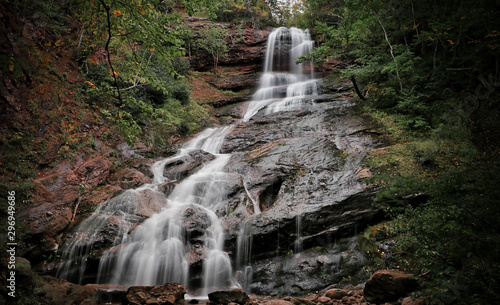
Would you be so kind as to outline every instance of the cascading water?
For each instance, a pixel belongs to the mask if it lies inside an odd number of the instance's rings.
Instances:
[[[236,273],[233,274],[231,259],[224,250],[224,236],[223,227],[215,212],[226,195],[219,184],[232,178],[223,171],[231,155],[219,153],[225,137],[233,129],[233,125],[219,128],[209,128],[190,141],[184,144],[177,155],[155,163],[152,168],[154,175],[152,183],[125,192],[101,204],[93,215],[79,225],[76,231],[63,247],[62,262],[58,269],[58,276],[79,283],[86,283],[87,261],[98,248],[108,248],[99,259],[97,282],[121,285],[156,285],[168,282],[179,282],[193,289],[202,289],[197,293],[204,295],[221,288],[240,285],[247,289],[252,277],[251,258],[251,247],[252,241],[251,228],[244,223],[238,235],[236,261]],[[302,109],[313,104],[314,97],[317,93],[319,80],[314,78],[311,63],[294,64],[297,58],[310,52],[314,44],[308,32],[294,28],[277,28],[269,35],[264,70],[259,87],[252,99],[243,120],[247,121],[258,113],[264,115],[275,112]],[[164,167],[200,149],[216,157],[207,163],[197,172],[178,183],[168,197],[160,191],[162,185],[174,182],[164,177]],[[201,244],[204,248],[203,263],[201,273],[201,284],[194,288],[190,281],[190,252]],[[187,215],[195,214],[204,222],[194,237],[185,223]],[[255,213],[260,213],[258,200],[251,197],[243,180],[248,200],[252,202]],[[103,238],[106,234],[115,236],[112,244],[105,244]],[[139,225],[143,218],[148,218]]]
[[[264,67],[264,72],[260,79],[259,87],[255,93],[242,121],[247,121],[260,112],[265,115],[281,111],[301,110],[313,104],[314,97],[318,95],[318,86],[322,79],[315,79],[312,64],[308,62],[294,63],[300,56],[308,54],[312,50],[314,43],[310,36],[309,32],[295,28],[286,28],[282,27],[276,29],[270,34],[267,44],[267,50]],[[250,285],[253,275],[251,264],[251,252],[252,236],[251,229],[246,222],[238,232],[237,249],[237,261],[236,268],[238,281],[245,291],[250,292]],[[296,252],[300,252],[302,248],[302,240],[300,236],[301,222],[300,216],[297,220],[297,231]]]
[[[80,225],[77,232],[64,249],[62,263],[58,269],[58,276],[80,283],[85,282],[86,262],[106,228],[113,227],[120,228],[112,248],[104,253],[100,259],[98,270],[98,282],[122,285],[156,285],[168,282],[178,282],[188,286],[189,270],[186,245],[187,240],[184,216],[189,209],[202,214],[207,220],[208,227],[198,239],[203,241],[207,253],[203,265],[203,295],[219,287],[235,286],[232,276],[231,262],[228,255],[223,251],[224,235],[220,221],[214,212],[221,197],[226,195],[219,192],[218,182],[225,180],[225,173],[221,171],[231,156],[218,153],[225,137],[234,126],[206,130],[184,145],[176,156],[157,162],[153,167],[153,183],[126,192],[100,205],[94,214]],[[163,175],[163,167],[168,163],[187,155],[191,152],[200,149],[215,155],[215,159],[205,164],[203,168],[178,184],[168,198],[157,189],[167,180]],[[156,208],[162,210],[150,217],[128,234],[133,225],[130,219],[137,215],[144,194],[154,194]],[[114,222],[120,222],[117,226],[113,226]]]
[[[314,79],[314,75],[312,64],[307,62],[296,64],[295,62],[300,56],[308,54],[312,50],[314,43],[310,36],[309,32],[294,28],[285,28],[281,27],[274,30],[269,36],[267,46],[267,51],[264,68],[264,72],[260,79],[258,90],[254,94],[252,100],[242,121],[247,121],[256,114],[259,110],[264,109],[264,115],[280,111],[300,110],[305,106],[312,103],[312,98],[318,94],[318,85],[321,79]]]

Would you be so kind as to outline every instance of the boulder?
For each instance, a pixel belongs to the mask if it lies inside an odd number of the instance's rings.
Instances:
[[[418,287],[418,282],[413,278],[413,274],[408,273],[395,269],[389,270],[382,270],[375,272],[369,280],[367,281],[363,291],[364,296],[367,301],[376,303],[397,301],[395,300],[406,296]]]
[[[283,300],[268,300],[270,301],[266,301],[262,304],[267,305],[293,305],[293,303],[289,301]]]
[[[42,304],[61,305],[75,305],[80,304],[85,301],[88,305],[91,300],[97,301],[96,298],[97,290],[95,287],[78,285],[66,281],[62,279],[49,276],[41,276],[42,286],[41,288],[45,291]]]
[[[207,228],[211,226],[211,221],[209,216],[204,208],[194,205],[190,205],[186,207],[182,215],[183,219],[183,223],[187,234],[186,234],[190,242],[194,242],[198,238],[204,234]]]
[[[16,269],[16,286],[21,290],[30,291],[34,288],[35,284],[30,262],[26,259],[21,257],[15,257]]]
[[[194,173],[201,168],[202,165],[206,162],[213,160],[215,156],[205,151],[201,150],[193,150],[187,154],[178,158],[174,158],[166,162],[164,169],[163,176],[170,180],[181,180]]]
[[[250,299],[248,295],[240,288],[237,288],[239,289],[235,289],[226,291],[219,291],[213,292],[208,294],[209,300],[218,304],[228,304],[233,303],[244,304],[250,301]]]
[[[98,156],[87,161],[82,164],[73,171],[80,181],[80,184],[89,189],[93,189],[98,185],[104,182],[109,176],[114,167],[112,163],[108,160],[102,157],[103,156]]]
[[[291,298],[291,302],[295,305],[315,305],[317,304],[313,301],[307,298],[296,297],[292,297],[294,298]]]
[[[326,296],[322,296],[317,299],[320,303],[328,303],[332,301],[332,299]]]
[[[165,283],[167,284],[156,286],[133,286],[128,289],[126,297],[124,304],[131,304],[135,305],[144,304],[173,305],[184,305],[184,295],[187,291],[186,287],[176,283]]]
[[[344,290],[340,289],[330,289],[325,293],[325,297],[326,296],[330,298],[335,300],[336,299],[341,299],[349,294],[348,293],[348,292]]]
[[[125,286],[112,285],[108,284],[88,284],[85,286],[95,288],[97,291],[96,299],[98,304],[107,304],[111,303],[114,304],[121,303],[124,301],[129,287]]]
[[[144,184],[152,182],[145,174],[138,170],[131,168],[123,168],[114,173],[110,178],[111,182],[115,182],[123,189],[136,188]]]

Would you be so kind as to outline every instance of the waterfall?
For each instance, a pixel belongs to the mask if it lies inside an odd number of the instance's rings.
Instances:
[[[314,43],[310,36],[309,32],[300,29],[280,27],[276,29],[269,35],[263,73],[259,81],[259,86],[253,96],[243,120],[248,121],[258,113],[265,115],[281,111],[288,111],[305,109],[309,105],[313,104],[314,99],[318,94],[318,86],[322,79],[315,79],[312,63],[308,62],[298,64],[294,63],[298,57],[308,54],[313,48]],[[244,290],[249,293],[253,274],[251,263],[251,255],[252,235],[251,228],[247,223],[243,223],[237,237],[236,278]],[[302,251],[302,242],[301,231],[302,223],[300,215],[296,222],[297,232],[297,239],[295,243],[295,249],[297,253]]]
[[[264,70],[259,82],[259,86],[253,96],[243,120],[247,121],[263,108],[264,110],[264,115],[280,111],[284,111],[299,110],[312,103],[315,96],[318,95],[318,85],[322,79],[315,79],[312,63],[308,62],[303,62],[297,65],[295,62],[300,56],[308,54],[312,50],[314,43],[310,36],[309,32],[295,28],[286,28],[282,27],[276,29],[270,34],[267,44],[267,51],[265,59]]]
[[[217,128],[208,128],[183,145],[175,156],[157,162],[151,167],[154,175],[152,183],[125,192],[99,205],[91,217],[82,222],[63,246],[61,263],[58,268],[57,276],[79,283],[86,283],[87,269],[97,269],[97,282],[120,285],[157,285],[169,282],[179,282],[191,289],[199,289],[198,294],[206,296],[209,292],[226,287],[242,286],[248,291],[252,279],[251,256],[252,235],[250,226],[242,224],[238,234],[235,273],[228,253],[224,251],[224,232],[222,224],[215,212],[227,194],[221,191],[221,183],[230,179],[224,168],[231,156],[219,153],[224,139],[236,125]],[[312,49],[313,43],[308,32],[294,28],[277,28],[269,35],[263,75],[260,80],[259,86],[250,102],[243,121],[247,121],[257,114],[266,115],[274,112],[302,109],[313,103],[314,97],[318,92],[319,79],[314,79],[312,65],[308,63],[295,64],[295,60]],[[164,176],[165,166],[182,159],[191,153],[200,150],[212,154],[213,160],[205,162],[200,170],[177,183],[168,197],[161,190],[162,185],[175,183]],[[190,283],[192,252],[202,251],[201,282],[195,287]],[[100,258],[97,266],[89,267],[88,262],[95,251],[106,249]],[[256,214],[260,213],[258,200],[251,197],[243,180],[248,200],[252,202]],[[186,223],[187,216],[195,216],[203,223]],[[113,236],[111,244],[105,236]],[[297,223],[298,236],[301,223]]]

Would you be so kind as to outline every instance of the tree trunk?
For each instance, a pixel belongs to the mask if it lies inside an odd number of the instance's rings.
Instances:
[[[214,66],[213,75],[217,75],[218,58],[219,57],[215,55],[213,56],[214,60]]]
[[[110,52],[109,47],[112,37],[112,33],[110,17],[110,9],[103,0],[99,0],[99,1],[103,6],[106,11],[107,21],[108,38],[105,47],[105,49],[107,53],[107,57],[108,63],[110,67],[112,76],[113,77],[116,89],[119,105],[122,105],[122,100],[119,86],[116,75],[115,70],[112,64]]]
[[[354,76],[352,76],[351,79],[350,79],[358,96],[361,100],[365,101],[365,98],[359,89],[359,88],[356,81]]]

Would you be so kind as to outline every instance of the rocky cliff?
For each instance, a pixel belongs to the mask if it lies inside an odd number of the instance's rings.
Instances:
[[[252,275],[239,278],[242,286],[262,294],[303,294],[309,291],[323,288],[361,270],[366,261],[355,237],[357,233],[380,219],[380,212],[370,205],[375,190],[370,189],[363,180],[371,174],[363,165],[363,157],[370,151],[385,144],[377,138],[376,126],[358,113],[350,93],[327,94],[310,103],[309,109],[274,113],[269,115],[259,113],[247,122],[240,122],[227,137],[222,149],[222,153],[231,153],[232,157],[226,168],[234,177],[225,187],[229,190],[226,200],[218,204],[217,215],[221,218],[226,234],[225,250],[230,254],[236,269],[246,265],[252,265]],[[51,273],[56,260],[54,255],[63,244],[74,236],[74,229],[77,224],[90,216],[99,204],[127,190],[150,182],[153,175],[149,167],[155,161],[144,157],[150,148],[138,142],[134,147],[119,141],[109,142],[96,138],[91,152],[81,152],[61,162],[56,157],[64,143],[55,140],[54,148],[44,152],[51,166],[40,167],[34,181],[34,195],[30,204],[24,206],[17,216],[26,228],[23,255],[33,262],[38,272]],[[227,56],[220,61],[220,75],[202,74],[212,66],[205,53],[192,54],[191,65],[195,80],[199,75],[206,87],[224,94],[202,101],[215,107],[213,113],[221,124],[235,122],[242,117],[249,98],[257,84],[263,61],[265,42],[270,30],[235,29],[225,25],[229,28],[232,36],[241,35],[244,39],[232,45]],[[86,281],[95,281],[98,258],[109,249],[121,231],[116,228],[117,224],[111,217],[109,225],[92,244],[94,265],[90,264]],[[176,162],[164,174],[174,180],[180,181],[212,157],[208,155],[195,162]],[[206,228],[203,215],[194,210],[185,215],[193,245],[197,243],[196,236]],[[190,254],[193,277],[200,277],[200,262],[205,259],[203,251],[194,247]],[[134,214],[134,222],[127,227],[130,232],[146,218],[161,208],[154,205],[148,211]],[[88,120],[89,125],[79,127],[82,133],[93,129],[98,135],[104,132],[98,122]],[[2,94],[9,99],[13,86],[7,78],[3,83]],[[167,183],[160,189],[166,197],[173,188]],[[196,19],[191,25],[196,29],[208,25]],[[15,108],[16,100],[9,101],[9,111],[24,112]],[[207,92],[198,92],[194,81],[194,97]],[[346,85],[338,85],[333,91],[342,91]],[[249,236],[245,241],[240,238],[242,232]],[[246,258],[239,258],[243,250],[247,252]],[[17,128],[4,124],[8,130]],[[146,201],[151,202],[155,199],[147,196]],[[17,121],[22,119],[23,115],[16,115]]]
[[[368,152],[384,145],[376,134],[374,124],[356,112],[356,105],[342,94],[328,96],[323,103],[317,104],[309,110],[289,111],[262,116],[258,114],[248,122],[239,124],[227,138],[222,152],[232,152],[232,158],[226,170],[242,175],[235,193],[220,210],[228,233],[227,244],[230,251],[243,251],[237,244],[239,233],[246,230],[251,232],[250,260],[254,269],[252,289],[261,294],[297,294],[325,287],[330,283],[339,281],[348,273],[359,272],[367,259],[356,248],[356,239],[350,239],[367,226],[380,220],[381,213],[371,205],[374,193],[363,181],[371,174],[363,165],[363,158]],[[355,243],[340,246],[342,239],[344,243]],[[256,205],[261,212],[256,212]]]

